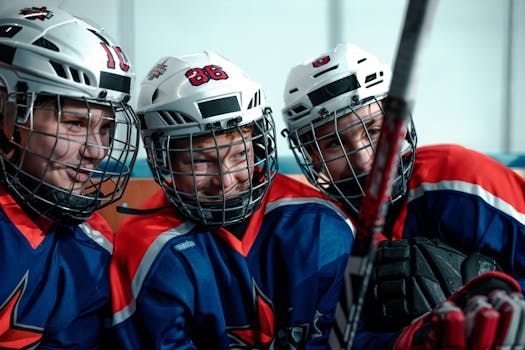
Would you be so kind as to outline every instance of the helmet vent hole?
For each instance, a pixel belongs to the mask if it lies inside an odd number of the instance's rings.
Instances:
[[[79,73],[76,69],[70,67],[70,72],[72,77],[74,81],[78,83],[80,82],[80,78]]]
[[[158,97],[159,93],[158,89],[156,89],[153,94],[151,100],[152,103],[156,101]]]
[[[367,59],[367,58],[363,58],[357,61],[358,64],[365,62]]]
[[[326,73],[336,69],[338,68],[338,65],[334,65],[336,66],[333,66],[327,69],[317,73],[312,76],[315,78],[316,78]]]
[[[89,78],[84,72],[83,75],[84,81],[86,85],[91,85],[91,83]]]
[[[33,42],[32,44],[36,46],[38,46],[47,49],[57,52],[59,52],[59,48],[54,44],[50,41],[42,37]]]
[[[366,86],[366,88],[370,88],[381,83],[383,83],[384,80],[378,80],[376,81],[375,81],[371,84]]]
[[[56,74],[62,78],[63,78],[67,79],[67,75],[63,66],[60,64],[54,61],[50,61],[50,62],[56,73]]]
[[[375,73],[368,75],[365,79],[365,83],[367,83],[371,81],[376,79],[377,78],[377,74]]]
[[[298,106],[293,108],[293,112],[296,114],[302,113],[303,112],[307,110],[307,109],[304,105],[300,105]]]
[[[166,125],[174,125],[178,124],[175,119],[176,119],[176,117],[173,112],[167,111],[163,111],[159,112],[160,117],[161,117]]]
[[[4,37],[11,38],[23,28],[19,26],[5,25],[7,26],[0,26],[0,37]]]
[[[289,91],[290,94],[297,92],[298,90],[299,92],[298,88],[294,88],[290,90]]]
[[[194,121],[194,120],[188,116],[182,113],[171,111],[160,111],[159,114],[167,126],[168,125],[181,125],[191,123],[195,122]]]
[[[251,109],[256,107],[260,105],[261,103],[261,91],[259,90],[258,89],[255,93],[248,106],[247,109]]]

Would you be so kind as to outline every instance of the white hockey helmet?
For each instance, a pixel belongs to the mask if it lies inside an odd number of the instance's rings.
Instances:
[[[164,57],[157,62],[142,82],[138,102],[138,112],[142,125],[142,134],[150,167],[157,181],[163,189],[167,197],[183,215],[197,222],[210,226],[221,226],[238,223],[249,217],[259,206],[277,170],[277,157],[275,145],[275,129],[274,122],[263,91],[260,85],[249,79],[241,69],[228,60],[210,51],[179,57]],[[170,142],[175,139],[193,139],[199,136],[215,137],[220,134],[249,128],[253,128],[253,136],[243,140],[245,149],[247,142],[253,143],[255,152],[255,162],[248,165],[247,171],[252,174],[251,187],[234,198],[228,198],[223,193],[211,199],[208,195],[205,202],[198,194],[181,192],[174,177],[171,158],[175,153]],[[195,173],[191,176],[204,175]]]
[[[342,203],[352,215],[358,213],[368,173],[359,173],[352,164],[350,155],[371,148],[375,151],[374,141],[370,140],[367,147],[347,152],[345,157],[348,169],[347,174],[352,174],[349,178],[336,180],[326,165],[334,159],[320,159],[311,157],[311,152],[319,149],[315,134],[315,129],[330,122],[337,126],[336,119],[353,112],[362,121],[353,126],[363,128],[364,134],[369,135],[365,121],[370,118],[382,117],[383,113],[361,117],[356,111],[370,104],[377,104],[382,112],[382,100],[387,96],[391,79],[391,71],[388,65],[382,64],[375,56],[352,44],[340,44],[332,50],[296,66],[291,69],[287,78],[284,91],[284,106],[282,113],[286,128],[283,132],[287,137],[290,146],[302,171],[311,183],[323,192]],[[402,150],[402,160],[400,166],[400,175],[394,181],[392,201],[399,199],[406,193],[407,183],[411,173],[415,154],[416,140],[415,130],[411,118],[405,144]],[[342,134],[346,130],[335,130],[335,133]],[[340,144],[341,149],[349,149]],[[336,138],[341,143],[341,137]]]
[[[339,44],[335,49],[320,56],[293,67],[290,71],[287,78],[284,91],[284,100],[285,106],[282,110],[283,117],[287,128],[291,130],[300,130],[305,127],[320,120],[322,115],[336,112],[341,115],[351,112],[351,105],[355,109],[373,102],[374,98],[381,99],[386,96],[389,90],[391,71],[388,65],[381,64],[376,57],[356,46],[351,44]]]
[[[36,7],[17,6],[6,10],[0,14],[0,91],[2,95],[0,128],[2,153],[0,160],[3,182],[16,199],[33,212],[53,220],[68,223],[77,223],[89,218],[93,211],[112,203],[120,199],[130,177],[140,139],[137,116],[127,103],[130,98],[130,92],[135,76],[134,70],[120,46],[98,25],[88,23],[60,9],[46,6]],[[42,133],[33,129],[34,110],[40,98],[46,98],[56,101],[57,118],[61,119],[61,107],[65,98],[80,101],[88,110],[95,105],[102,105],[113,110],[114,129],[109,146],[105,145],[103,151],[106,155],[98,168],[90,171],[90,184],[81,195],[66,188],[59,188],[24,171],[23,160],[30,151],[34,155],[36,150],[27,150],[17,137],[21,127],[30,134]],[[47,155],[47,149],[37,156],[56,162]],[[79,169],[80,164],[61,164],[67,167]],[[16,153],[12,158],[5,155],[12,150]],[[93,117],[86,111],[90,124]],[[57,131],[56,139],[64,139]],[[81,169],[85,174],[88,169]]]

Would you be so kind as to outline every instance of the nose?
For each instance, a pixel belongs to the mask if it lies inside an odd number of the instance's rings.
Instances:
[[[83,144],[80,148],[80,153],[83,158],[88,158],[95,161],[101,161],[105,157],[106,153],[105,146],[104,148],[104,143],[100,134],[101,133],[90,133]]]
[[[212,179],[212,183],[218,192],[231,193],[235,190],[237,190],[237,186],[244,181],[245,181],[248,175],[246,169],[240,169],[234,165],[223,162],[222,161],[220,169]]]
[[[360,139],[352,144],[349,151],[347,151],[347,155],[351,166],[357,174],[368,172],[371,170],[374,157],[375,153],[371,143],[368,139]]]
[[[236,173],[232,171],[232,169],[226,164],[221,164],[221,167],[217,174],[213,178],[213,182],[216,187],[220,189],[223,187],[225,191],[226,191],[233,186],[233,185],[236,181]]]

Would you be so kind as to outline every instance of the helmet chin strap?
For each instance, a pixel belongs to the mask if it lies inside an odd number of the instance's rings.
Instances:
[[[62,208],[53,206],[49,209],[42,208],[41,211],[45,216],[66,225],[77,225],[88,219],[97,208],[100,202],[94,195],[87,195],[85,197],[70,194],[59,190],[52,189],[41,194],[37,197],[35,197],[34,206],[49,207],[48,201],[52,203],[59,203],[64,204],[73,211],[77,210],[84,213],[82,214],[73,214]]]
[[[94,195],[87,195],[81,196],[72,194],[68,192],[52,188],[45,184],[23,175],[18,176],[15,182],[11,174],[11,182],[7,185],[8,179],[4,179],[2,183],[7,184],[6,188],[15,200],[24,210],[28,216],[35,220],[42,216],[47,218],[52,221],[65,225],[77,225],[87,220],[98,206],[100,202]],[[15,174],[14,170],[10,162],[4,162],[7,173]]]

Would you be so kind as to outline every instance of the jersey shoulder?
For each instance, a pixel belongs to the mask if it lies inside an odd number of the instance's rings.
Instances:
[[[503,186],[505,181],[509,180],[513,183],[518,183],[523,182],[523,178],[513,170],[490,157],[482,153],[459,145],[450,144],[426,146],[417,149],[416,156],[412,178],[416,179],[420,182],[436,182],[446,180],[455,180],[481,184],[485,183],[495,183]]]
[[[154,235],[165,231],[175,226],[178,226],[183,220],[178,213],[175,208],[171,206],[163,191],[160,189],[149,197],[140,205],[139,209],[144,210],[162,208],[164,208],[149,214],[139,215],[131,215],[123,220],[122,221],[117,232],[117,236],[126,236],[135,232],[141,232]]]
[[[270,192],[270,201],[281,198],[317,198],[326,200],[331,202],[335,202],[311,185],[307,183],[302,182],[289,176],[278,173],[275,177],[269,192]]]
[[[113,243],[115,233],[107,221],[100,213],[96,212],[95,211],[92,215],[86,222],[91,228],[99,232],[107,239],[112,243]]]
[[[436,145],[420,147],[416,152],[416,159],[410,184],[410,189],[413,193],[419,189],[448,190],[459,191],[476,195],[483,198],[496,198],[509,204],[522,213],[525,209],[525,179],[515,171],[492,158],[482,153],[457,145]]]
[[[140,259],[159,236],[168,231],[176,228],[183,224],[186,220],[180,216],[175,208],[171,206],[163,191],[159,190],[149,197],[140,207],[140,209],[150,209],[166,207],[152,213],[143,215],[132,215],[122,221],[116,234],[115,241],[115,250],[114,254],[117,259],[122,256],[128,259]]]

